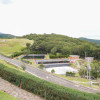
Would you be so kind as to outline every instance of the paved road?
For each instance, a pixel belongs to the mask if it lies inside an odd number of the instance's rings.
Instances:
[[[37,68],[33,67],[30,65],[24,63],[26,66],[26,71],[38,77],[51,82],[61,85],[67,87],[75,89],[86,92],[93,93],[98,93],[99,92],[100,94],[100,90],[96,89],[89,88],[75,83],[67,80],[59,77],[55,75],[53,75],[45,71],[43,71]],[[0,55],[0,59],[7,61],[19,67],[24,64],[23,63],[23,62],[16,60],[5,57]]]

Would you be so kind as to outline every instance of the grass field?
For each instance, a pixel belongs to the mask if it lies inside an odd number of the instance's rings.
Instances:
[[[4,54],[2,55],[10,56],[11,55],[15,52],[20,52],[22,48],[26,47],[26,43],[31,43],[32,45],[33,41],[34,40],[22,39],[24,38],[20,39],[0,39],[0,53]]]
[[[10,63],[0,59],[0,64],[2,64],[10,68],[20,70],[18,71],[24,72],[26,71],[24,71],[20,68]]]
[[[95,88],[100,89],[100,86],[98,85],[92,84],[92,86],[90,86],[89,81],[90,80],[79,77],[74,77],[63,75],[56,75],[66,79],[74,82],[79,84],[93,88]],[[92,79],[92,81],[93,81],[93,80]]]
[[[0,100],[20,100],[16,98],[15,98],[12,96],[11,96],[4,92],[0,91]]]

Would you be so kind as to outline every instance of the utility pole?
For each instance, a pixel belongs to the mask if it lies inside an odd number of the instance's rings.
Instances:
[[[89,77],[88,77],[88,68],[87,68],[87,80]],[[85,62],[86,62],[86,52],[85,52]],[[87,67],[88,67],[88,66]]]
[[[88,67],[87,69],[87,80],[88,78]]]
[[[90,62],[88,62],[88,66],[89,74],[89,80],[90,86],[92,86],[91,75],[91,69]]]

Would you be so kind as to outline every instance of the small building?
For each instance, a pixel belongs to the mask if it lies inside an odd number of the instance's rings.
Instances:
[[[70,60],[79,60],[79,55],[70,55]]]
[[[85,57],[85,61],[88,62],[92,62],[94,59],[94,57]]]

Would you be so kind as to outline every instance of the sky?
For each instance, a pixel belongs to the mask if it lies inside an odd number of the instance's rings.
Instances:
[[[41,34],[45,33],[49,34],[52,33],[66,35],[72,37],[78,38],[79,37],[85,37],[95,39],[100,39],[100,0],[0,0],[0,32],[11,34],[18,36],[21,36],[27,34],[34,33]]]

